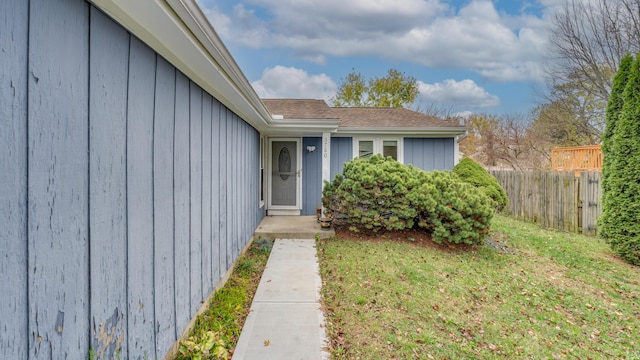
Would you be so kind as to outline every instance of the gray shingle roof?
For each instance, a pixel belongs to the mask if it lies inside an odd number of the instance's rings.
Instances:
[[[444,120],[428,115],[403,108],[332,108],[334,113],[340,120],[340,128],[349,127],[359,128],[370,127],[459,127],[463,128],[464,126],[459,124],[457,120]]]
[[[336,119],[336,118],[331,109],[324,100],[306,99],[261,99],[269,112],[273,115],[283,115],[285,119]]]
[[[440,127],[453,128],[457,127],[464,128],[457,120],[453,119],[444,120],[428,115],[403,108],[359,108],[341,107],[333,108],[328,106],[325,101],[312,99],[262,99],[268,111],[273,115],[281,115],[286,119],[312,119],[316,120],[329,119],[340,119],[340,128],[365,128],[369,127],[408,128],[414,127],[419,128],[425,127],[434,128]]]

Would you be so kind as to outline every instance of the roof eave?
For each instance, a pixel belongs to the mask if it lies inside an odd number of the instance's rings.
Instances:
[[[271,116],[229,52],[194,0],[91,0],[92,3],[117,21],[128,30],[143,41],[206,91],[258,130],[265,130],[271,122]]]
[[[302,135],[321,134],[325,132],[335,133],[341,120],[335,119],[324,119],[320,120],[300,119],[274,119],[266,131],[267,134],[297,134]]]

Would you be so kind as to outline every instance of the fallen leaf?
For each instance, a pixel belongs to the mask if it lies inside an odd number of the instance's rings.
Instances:
[[[270,344],[270,340],[265,340],[264,342],[264,346],[269,346]]]

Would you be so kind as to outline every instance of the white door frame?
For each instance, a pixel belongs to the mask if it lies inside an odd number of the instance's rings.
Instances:
[[[267,190],[267,196],[268,200],[267,205],[267,211],[268,215],[300,215],[302,207],[302,139],[289,137],[278,138],[268,138],[268,149]],[[296,190],[296,205],[294,206],[272,205],[272,188],[273,158],[273,141],[296,141]]]

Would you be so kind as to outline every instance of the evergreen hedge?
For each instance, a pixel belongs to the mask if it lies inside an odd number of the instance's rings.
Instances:
[[[640,70],[640,60],[637,56],[629,70],[621,65],[615,79],[613,88],[617,91],[613,92],[609,102],[606,134],[611,137],[611,141],[607,140],[604,148],[605,168],[603,188],[603,213],[599,220],[599,233],[624,260],[640,266]],[[628,77],[622,95],[622,106],[620,111],[619,101],[612,97],[618,94],[625,77],[624,71],[628,71]]]
[[[504,190],[495,177],[494,177],[485,169],[479,164],[470,158],[464,158],[453,168],[453,172],[461,178],[464,181],[471,184],[485,192],[494,202],[496,210],[501,211],[508,203],[508,198]]]
[[[427,172],[409,165],[404,165],[390,158],[384,158],[377,155],[367,159],[356,159],[345,163],[343,173],[336,175],[333,181],[325,183],[322,201],[328,215],[338,220],[343,219],[355,231],[366,229],[375,232],[385,230],[424,229],[430,233],[433,241],[453,243],[480,244],[488,231],[493,214],[492,200],[479,189],[461,180],[452,172]]]

